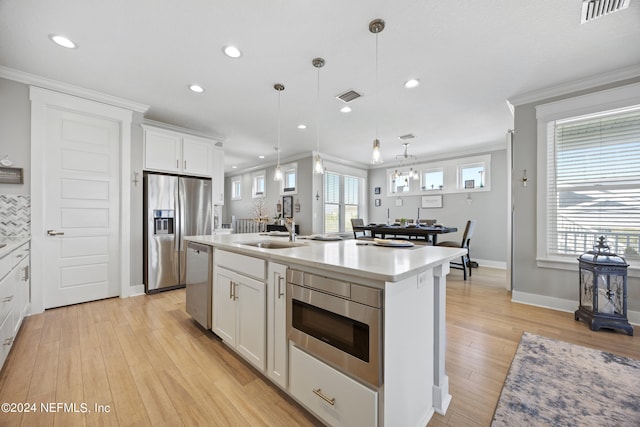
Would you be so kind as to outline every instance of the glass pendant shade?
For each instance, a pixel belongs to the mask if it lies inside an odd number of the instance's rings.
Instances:
[[[282,169],[279,163],[278,163],[275,169],[274,174],[274,181],[282,181],[283,178]]]
[[[278,114],[277,137],[277,145],[276,149],[277,153],[277,164],[274,173],[274,181],[278,182],[283,180],[283,175],[282,170],[280,164],[280,109],[281,111],[280,98],[281,92],[285,89],[284,85],[278,83],[274,85],[274,89],[278,92]]]
[[[383,163],[382,158],[381,160],[380,141],[376,138],[373,143],[372,162],[374,164],[378,164]]]
[[[322,174],[324,173],[324,169],[323,162],[319,154],[315,154],[317,155],[314,158],[314,172],[317,174]]]

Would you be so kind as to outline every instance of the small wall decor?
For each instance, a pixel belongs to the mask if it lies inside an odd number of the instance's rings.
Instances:
[[[300,202],[299,204],[299,200],[297,197],[296,202],[294,206],[294,211],[297,213],[299,213],[301,209]]]
[[[471,189],[475,188],[475,180],[465,180],[465,189]]]
[[[424,208],[442,208],[442,195],[430,195],[428,196],[422,196],[421,201],[421,207]]]
[[[0,184],[24,184],[23,177],[23,168],[4,167],[0,167]]]
[[[381,194],[381,187],[375,187],[374,190],[374,194]]]
[[[403,201],[402,198],[399,197],[395,199],[395,206],[400,207],[403,205]]]
[[[376,207],[380,207],[381,205],[381,199],[375,199],[375,205]]]
[[[291,196],[283,196],[283,214],[284,218],[292,218],[293,216],[293,197]]]

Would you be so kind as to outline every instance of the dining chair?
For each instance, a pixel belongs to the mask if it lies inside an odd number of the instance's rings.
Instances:
[[[470,259],[470,242],[475,228],[476,220],[468,220],[463,235],[461,242],[447,241],[439,242],[436,246],[454,247],[467,249],[467,253],[461,257],[461,263],[451,262],[451,268],[462,269],[464,273],[462,274],[465,281],[467,278],[467,266],[469,270],[468,274],[470,278],[472,274],[472,263]]]
[[[365,226],[364,221],[362,218],[352,218],[351,220],[351,224],[353,229],[354,239],[365,240],[371,240],[374,238],[370,236],[368,236],[366,231],[357,231],[356,232],[355,227]],[[363,233],[360,236],[359,233]]]

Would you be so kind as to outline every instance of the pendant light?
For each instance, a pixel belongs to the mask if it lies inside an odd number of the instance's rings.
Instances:
[[[317,123],[316,127],[317,139],[317,145],[316,154],[314,158],[314,174],[324,174],[324,168],[322,160],[320,156],[320,116],[319,112],[320,108],[320,70],[325,64],[325,60],[322,58],[314,58],[312,61],[312,65],[317,68]]]
[[[369,23],[369,31],[376,35],[376,43],[375,48],[376,48],[375,71],[375,94],[377,99],[378,91],[378,34],[384,30],[385,26],[385,22],[381,19],[375,19]],[[380,142],[378,138],[378,122],[376,119],[375,138],[373,142],[372,163],[377,164],[384,163],[381,157],[380,146]]]
[[[281,130],[280,122],[281,114],[280,116],[281,106],[280,100],[281,96],[281,92],[285,89],[284,85],[279,83],[274,84],[274,88],[278,93],[278,115],[277,138],[277,163],[274,174],[274,181],[282,181],[283,175],[280,163],[280,128]]]

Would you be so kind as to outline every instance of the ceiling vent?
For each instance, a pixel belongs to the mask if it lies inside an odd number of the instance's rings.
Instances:
[[[362,95],[354,90],[350,90],[348,91],[336,96],[336,98],[337,98],[346,103],[348,103],[362,96]]]
[[[581,23],[584,23],[608,14],[624,9],[628,8],[630,0],[583,0],[581,16]]]
[[[403,135],[402,135],[398,137],[400,140],[407,140],[415,138],[416,137],[412,134],[411,133]]]

